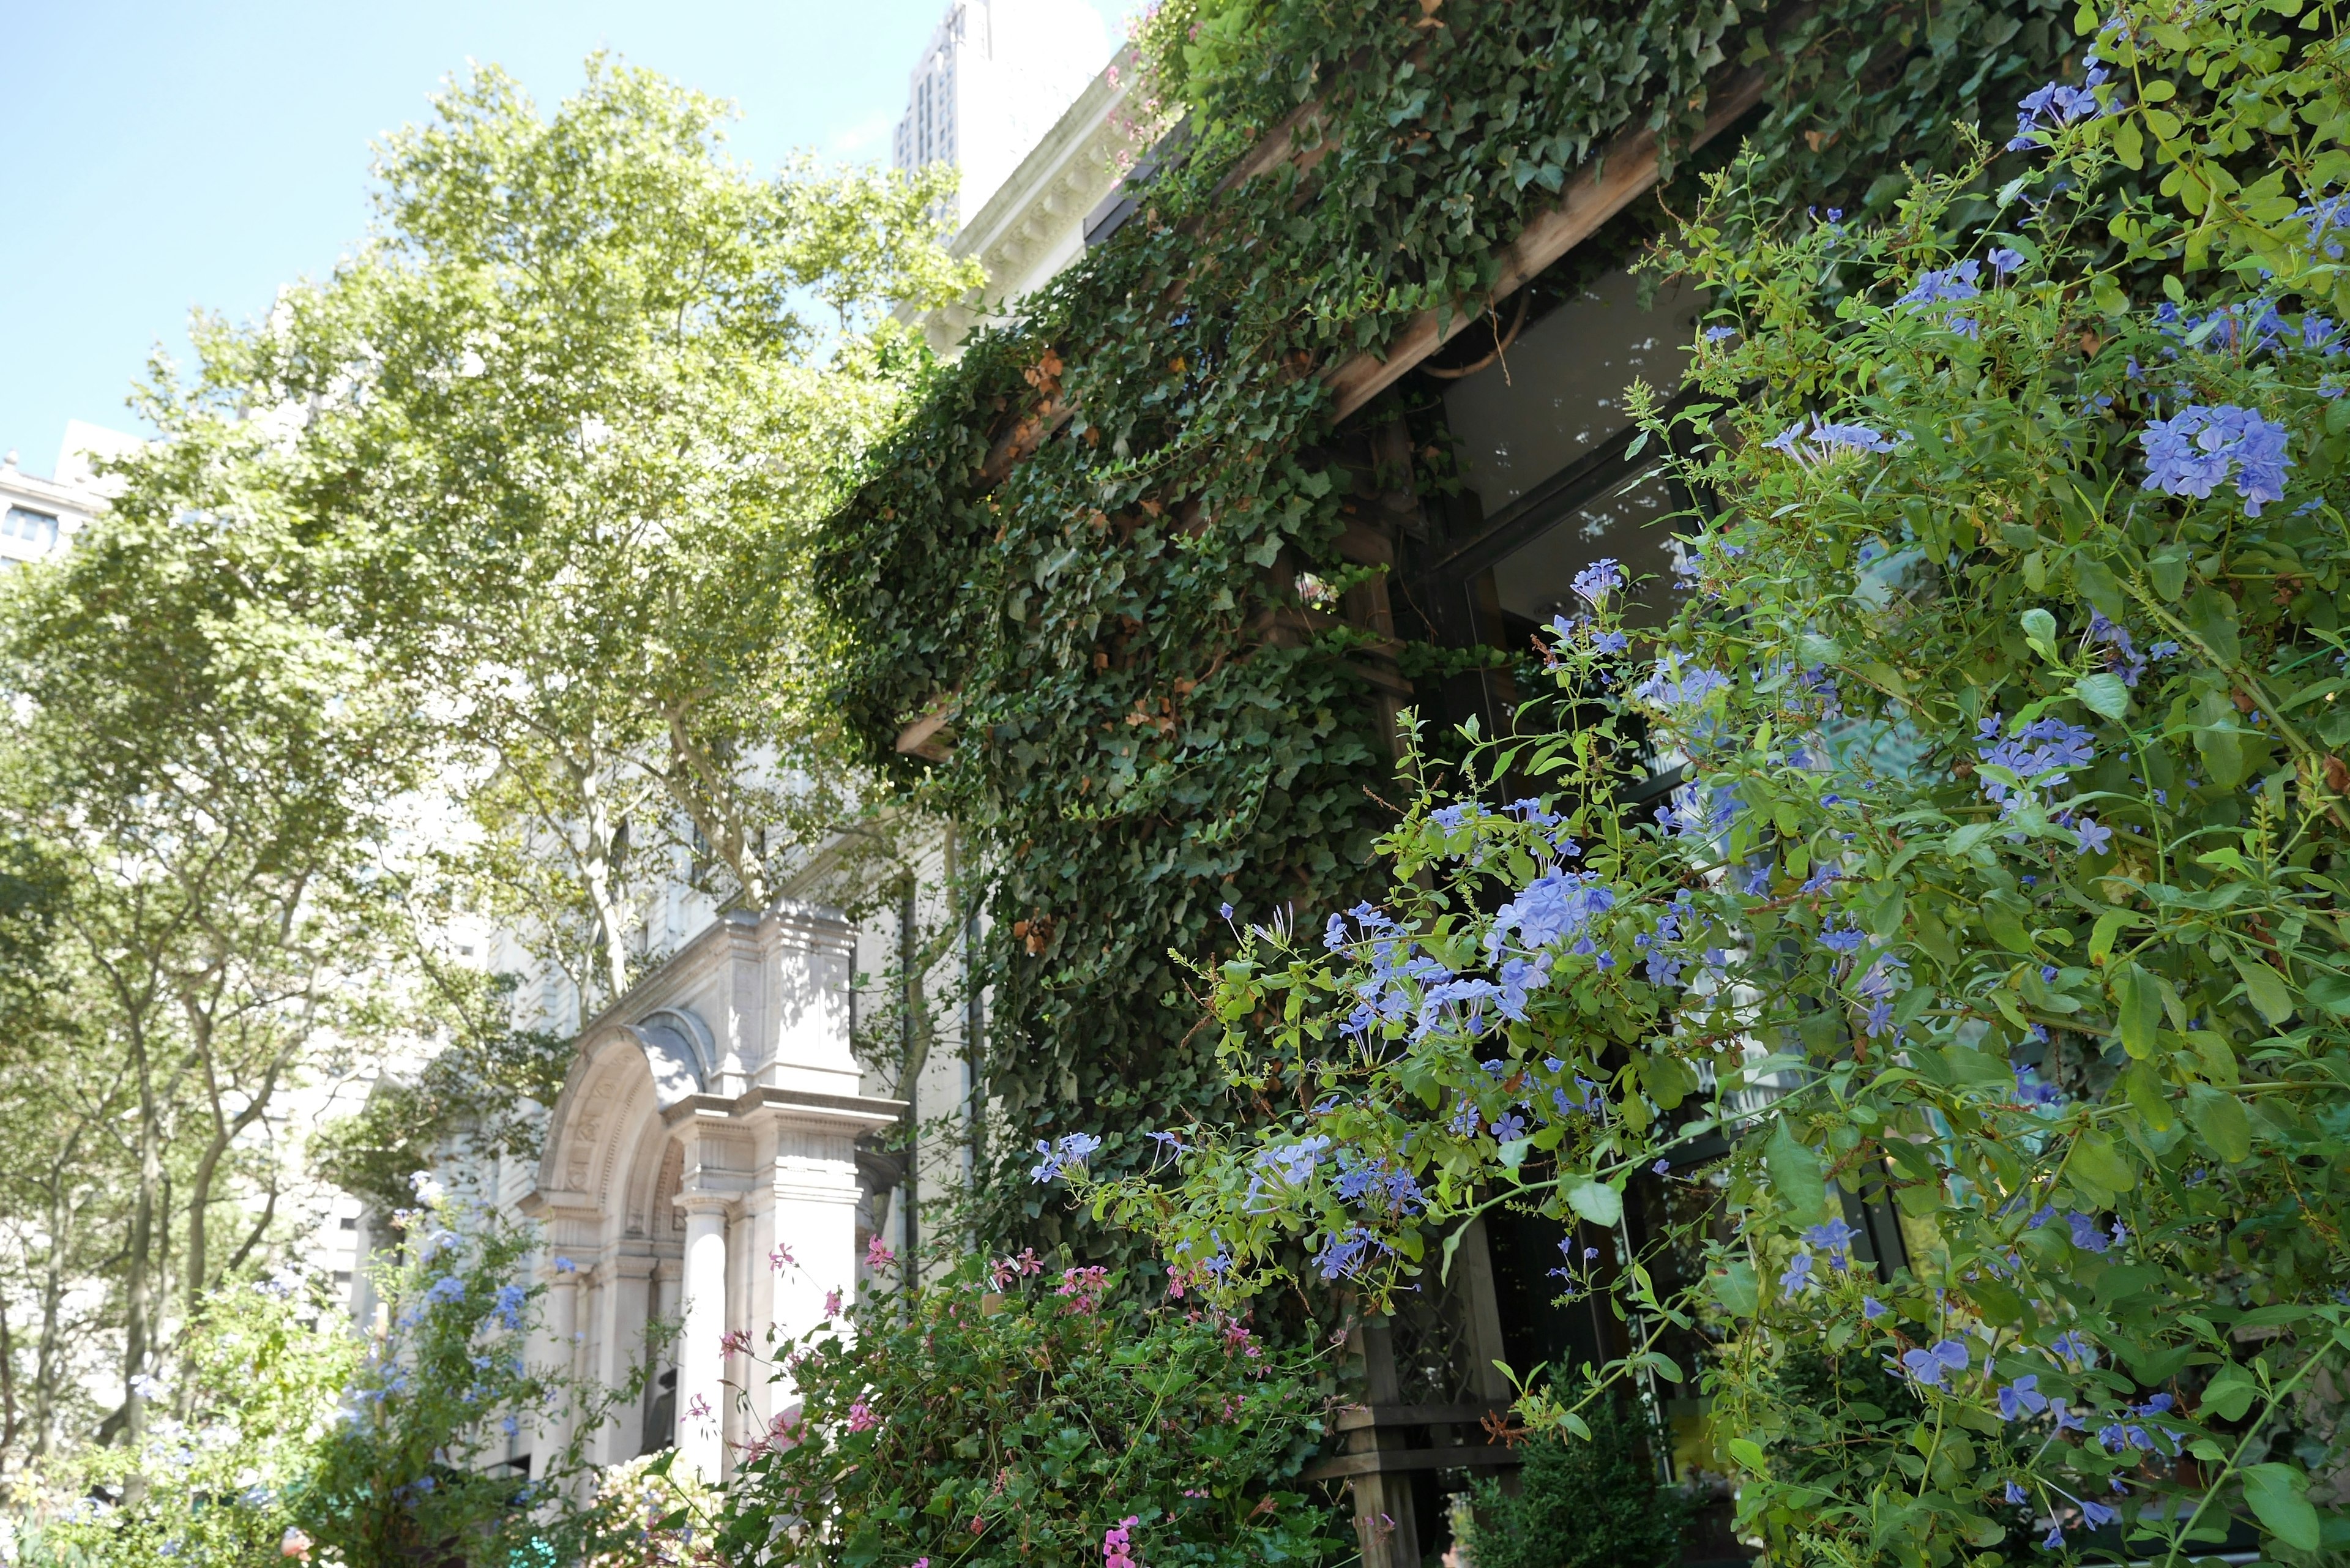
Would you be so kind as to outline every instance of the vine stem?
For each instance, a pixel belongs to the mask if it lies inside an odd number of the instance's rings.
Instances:
[[[2207,1485],[2192,1513],[2171,1542],[2170,1547],[2162,1562],[2161,1568],[2174,1568],[2181,1548],[2218,1493],[2238,1469],[2254,1439],[2262,1434],[2268,1418],[2273,1415],[2282,1399],[2317,1367],[2334,1344],[2331,1334],[2316,1347],[2292,1377],[2283,1384],[2270,1390],[2262,1408],[2261,1420],[2253,1423],[2225,1464],[2219,1476]]]

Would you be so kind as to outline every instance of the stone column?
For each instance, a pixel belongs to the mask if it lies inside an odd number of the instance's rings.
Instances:
[[[688,1218],[682,1268],[681,1332],[678,1347],[678,1420],[676,1444],[681,1460],[708,1482],[716,1483],[722,1475],[726,1357],[721,1344],[727,1330],[726,1305],[728,1277],[727,1212],[733,1200],[723,1194],[688,1192],[675,1199]]]
[[[533,1479],[543,1479],[571,1438],[574,1413],[573,1392],[567,1384],[576,1371],[577,1339],[577,1280],[576,1272],[549,1263],[544,1275],[547,1285],[541,1356],[538,1368],[556,1380],[545,1415],[541,1418],[534,1450]]]
[[[598,1306],[600,1314],[597,1376],[607,1390],[623,1387],[638,1369],[644,1354],[650,1278],[655,1262],[647,1256],[621,1254],[609,1260],[603,1270]],[[637,1457],[643,1435],[639,1410],[613,1410],[597,1443],[598,1463],[621,1463]]]

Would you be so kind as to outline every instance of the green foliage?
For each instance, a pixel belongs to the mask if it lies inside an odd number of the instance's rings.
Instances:
[[[1319,369],[1385,342],[1414,310],[1454,305],[1491,280],[1499,253],[1596,147],[1624,128],[1654,123],[1679,138],[1704,116],[1705,85],[1741,63],[1762,66],[1770,83],[1756,127],[1770,189],[1881,212],[1900,188],[1890,161],[1956,157],[1959,121],[2004,115],[2066,47],[2060,10],[2040,0],[1964,3],[1919,13],[1839,0],[1781,21],[1698,0],[1593,11],[1467,2],[1439,6],[1288,2],[1212,7],[1204,42],[1176,6],[1143,29],[1156,68],[1191,105],[1194,141],[1129,224],[1025,304],[1017,327],[978,336],[881,456],[818,566],[848,663],[842,700],[873,758],[966,829],[992,904],[981,975],[993,993],[986,1083],[1003,1128],[985,1173],[983,1234],[1055,1242],[1085,1223],[1036,1199],[1021,1165],[1033,1140],[1069,1130],[1076,1106],[1109,1137],[1103,1169],[1134,1168],[1145,1157],[1134,1132],[1226,1115],[1228,1091],[1183,1002],[1188,981],[1167,952],[1201,953],[1227,938],[1217,909],[1340,907],[1366,891],[1390,765],[1370,689],[1347,660],[1365,637],[1344,628],[1297,632],[1297,571],[1336,576],[1342,511],[1376,487],[1367,464],[1336,467]],[[1311,98],[1321,109],[1301,137],[1327,156],[1221,190],[1237,156]],[[1046,400],[1072,410],[1064,431],[996,483],[983,465]],[[901,725],[940,710],[951,716],[953,755],[935,769],[894,751]],[[1621,256],[1660,220],[1656,205],[1631,213],[1591,254]],[[1109,1257],[1127,1242],[1087,1230],[1081,1245]],[[1245,47],[1226,48],[1218,29],[1245,17]]]
[[[1482,1481],[1474,1491],[1475,1518],[1467,1542],[1476,1568],[1669,1568],[1679,1562],[1688,1508],[1680,1494],[1657,1481],[1657,1449],[1661,1437],[1636,1408],[1611,1398],[1593,1405],[1587,1441],[1543,1435],[1526,1442],[1515,1496],[1492,1480]]]
[[[740,1463],[715,1526],[722,1557],[775,1551],[771,1561],[828,1568],[923,1560],[975,1567],[1098,1568],[1108,1532],[1126,1526],[1135,1558],[1158,1564],[1316,1563],[1336,1548],[1330,1506],[1295,1488],[1322,1431],[1315,1360],[1269,1350],[1240,1321],[1173,1303],[1146,1308],[1102,1269],[1068,1269],[1055,1278],[1026,1254],[997,1262],[969,1259],[932,1283],[877,1296],[785,1350],[774,1378],[795,1391],[798,1403]]]
[[[356,1367],[359,1346],[319,1286],[289,1275],[222,1291],[205,1302],[188,1327],[175,1386],[158,1392],[163,1408],[137,1444],[90,1449],[48,1472],[18,1542],[18,1560],[30,1565],[102,1563],[110,1568],[161,1568],[164,1564],[259,1564],[275,1562],[299,1516],[294,1493],[308,1471],[319,1434],[334,1417],[336,1394]]]
[[[1268,921],[1210,974],[1236,1082],[1304,1087],[1279,1129],[1201,1139],[1180,1181],[1075,1179],[1097,1213],[1145,1227],[1233,1297],[1287,1278],[1300,1249],[1374,1296],[1447,1262],[1466,1219],[1503,1203],[1613,1231],[1635,1183],[1696,1182],[1711,1210],[1637,1252],[1565,1253],[1568,1294],[1606,1292],[1632,1333],[1584,1394],[1521,1400],[1531,1426],[1578,1431],[1607,1381],[1703,1377],[1719,1445],[1739,1469],[1739,1523],[1784,1563],[1999,1563],[2044,1554],[2175,1563],[2241,1534],[2292,1563],[2350,1543],[2350,1522],[2316,1485],[2345,1466],[2339,1377],[2349,1347],[2350,933],[2336,919],[2350,867],[2345,614],[2343,285],[2336,192],[2350,170],[2341,16],[2289,4],[2081,15],[2112,75],[2073,118],[2042,114],[2021,171],[1994,186],[1990,151],[1911,183],[1881,223],[1797,220],[1771,198],[1773,169],[1750,158],[1711,182],[1705,208],[1659,260],[1720,290],[1719,327],[1696,351],[1685,474],[1702,496],[1696,594],[1659,645],[1628,653],[1615,634],[1625,587],[1595,569],[1547,655],[1563,702],[1471,749],[1460,788],[1422,787],[1384,846],[1395,867],[1385,906],[1331,915],[1318,951]],[[1860,1201],[1902,1235],[1907,1266],[1869,1265],[1843,1214]],[[1667,769],[1680,784],[1650,821],[1627,796]],[[1669,434],[1652,395],[1635,389],[1651,440]]]

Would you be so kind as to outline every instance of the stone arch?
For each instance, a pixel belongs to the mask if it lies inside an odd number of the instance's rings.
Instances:
[[[543,1193],[573,1192],[602,1199],[611,1191],[622,1154],[634,1155],[648,1117],[657,1124],[660,1114],[703,1090],[708,1030],[683,1010],[666,1009],[638,1024],[608,1024],[581,1044],[551,1113],[538,1174],[538,1189]]]

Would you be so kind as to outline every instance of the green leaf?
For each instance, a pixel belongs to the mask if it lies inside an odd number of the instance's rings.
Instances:
[[[2148,573],[2157,592],[2165,601],[2176,602],[2183,589],[2191,557],[2185,550],[2175,550],[2158,555],[2148,562]]]
[[[2135,1187],[2137,1178],[2136,1168],[2120,1145],[2102,1132],[2085,1132],[2077,1136],[2065,1168],[2109,1192],[2123,1192]]]
[[[2234,1367],[2222,1369],[2206,1389],[2200,1402],[2202,1410],[2228,1421],[2235,1421],[2242,1417],[2260,1391],[2257,1383]]]
[[[2233,963],[2244,983],[2247,993],[2253,1005],[2272,1026],[2282,1025],[2296,1011],[2293,997],[2282,976],[2271,965],[2237,955]]]
[[[2231,597],[2207,584],[2189,598],[2185,607],[2186,618],[2199,639],[2208,647],[2215,659],[2223,664],[2234,664],[2241,654],[2235,602]]]
[[[2086,707],[2110,720],[2120,722],[2127,712],[2130,692],[2118,674],[2104,672],[2085,677],[2074,684],[2073,692]]]
[[[1827,1197],[1824,1171],[1817,1155],[1795,1137],[1788,1120],[1779,1119],[1765,1147],[1764,1158],[1773,1188],[1794,1220],[1802,1224],[1821,1223],[1826,1219]]]
[[[2113,573],[2103,562],[2085,556],[2076,556],[2073,562],[2074,579],[2082,596],[2109,618],[2118,621],[2126,617],[2128,607]]]
[[[2238,1163],[2249,1157],[2251,1148],[2249,1121],[2239,1096],[2206,1085],[2190,1085],[2187,1104],[2187,1118],[2211,1149],[2229,1163]]]
[[[1732,1438],[1725,1445],[1729,1454],[1750,1472],[1759,1475],[1767,1473],[1767,1461],[1763,1449],[1752,1440],[1742,1438]]]
[[[2167,1132],[2175,1123],[2160,1075],[2151,1061],[2140,1060],[2134,1063],[2125,1076],[2126,1095],[2131,1104],[2137,1108],[2148,1126],[2156,1132]]]
[[[1612,1228],[1621,1220],[1622,1200],[1620,1193],[1607,1184],[1594,1178],[1586,1177],[1568,1186],[1565,1198],[1573,1210],[1585,1220],[1602,1227]]]
[[[2316,1552],[2323,1539],[2316,1510],[2307,1501],[2308,1477],[2297,1468],[2281,1463],[2265,1463],[2246,1468],[2241,1473],[2245,1501],[2262,1526],[2275,1538],[2301,1552]]]
[[[2126,1050],[2132,1057],[2143,1060],[2151,1056],[2155,1048],[2162,1012],[2159,989],[2153,976],[2134,961],[2117,966],[2110,978],[2116,1002],[2116,1022]]]
[[[1708,1286],[1715,1300],[1735,1317],[1751,1318],[1755,1314],[1759,1302],[1759,1291],[1755,1272],[1751,1264],[1742,1262],[1730,1264],[1726,1271],[1709,1273]]]

